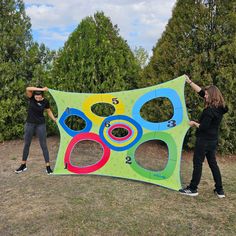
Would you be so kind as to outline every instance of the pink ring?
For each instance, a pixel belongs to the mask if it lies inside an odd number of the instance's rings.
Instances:
[[[132,135],[132,131],[130,127],[126,125],[122,124],[116,124],[112,126],[111,126],[108,131],[109,136],[114,140],[118,141],[122,141],[126,140]],[[123,128],[127,130],[128,130],[128,134],[124,137],[117,137],[112,134],[112,131],[116,128]]]
[[[64,161],[64,163],[68,170],[74,173],[81,174],[87,174],[95,171],[99,169],[105,165],[109,159],[110,155],[110,149],[105,145],[97,134],[93,133],[80,133],[82,134],[78,134],[75,136],[73,138],[70,142],[66,150]],[[103,155],[101,159],[96,163],[90,166],[84,167],[80,167],[72,165],[70,161],[70,156],[74,146],[79,142],[85,140],[89,140],[94,141],[102,145],[103,149]]]

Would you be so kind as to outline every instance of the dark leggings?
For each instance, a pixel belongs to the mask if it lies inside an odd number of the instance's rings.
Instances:
[[[223,189],[222,184],[222,182],[220,170],[217,163],[215,153],[216,155],[217,142],[218,144],[217,140],[210,141],[199,138],[197,138],[195,147],[194,151],[193,162],[193,168],[192,179],[190,184],[190,188],[195,190],[200,182],[201,177],[202,173],[202,165],[204,161],[205,157],[206,157],[213,176],[215,183],[215,187],[218,191]]]
[[[46,125],[44,124],[39,124],[27,123],[25,124],[24,143],[23,155],[22,160],[25,161],[26,161],[28,157],[30,145],[34,134],[36,133],[36,134],[39,139],[40,145],[43,152],[43,155],[46,163],[49,162],[49,154],[46,142]]]

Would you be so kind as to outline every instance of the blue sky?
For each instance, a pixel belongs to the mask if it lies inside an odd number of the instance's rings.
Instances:
[[[171,16],[176,0],[95,0],[36,0],[24,0],[27,15],[31,18],[32,28],[34,38],[37,42],[47,44],[45,45],[51,49],[57,49],[61,47],[83,18],[87,16],[92,16],[97,11],[103,11],[106,16],[110,17],[113,24],[117,24],[120,30],[120,35],[126,40],[132,49],[141,46],[147,50],[151,55],[151,51],[164,30],[167,23]]]

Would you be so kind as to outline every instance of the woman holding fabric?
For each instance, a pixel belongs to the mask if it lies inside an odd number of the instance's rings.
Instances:
[[[47,174],[51,174],[53,172],[50,167],[49,154],[46,141],[46,126],[45,122],[44,111],[46,110],[49,117],[56,123],[56,119],[53,114],[51,110],[49,105],[49,101],[44,97],[44,92],[49,90],[47,87],[42,88],[40,87],[26,87],[26,94],[28,98],[29,103],[27,117],[24,132],[24,145],[22,158],[22,162],[19,168],[15,170],[15,173],[19,173],[23,172],[27,170],[26,164],[29,152],[30,145],[34,134],[38,136],[40,144],[43,154],[46,166],[46,170]]]
[[[205,107],[200,117],[199,122],[193,121],[189,121],[189,126],[197,128],[196,135],[196,142],[194,150],[193,161],[193,168],[192,179],[189,185],[185,188],[180,190],[180,193],[191,196],[197,196],[198,194],[197,188],[201,178],[202,172],[202,165],[206,157],[213,176],[215,182],[215,186],[214,193],[220,198],[225,197],[220,170],[217,163],[216,158],[216,152],[218,141],[218,132],[220,124],[224,114],[229,110],[225,104],[224,99],[220,91],[216,86],[212,85],[208,86],[204,89],[201,88],[186,76],[186,81],[191,87],[195,91],[205,100]]]

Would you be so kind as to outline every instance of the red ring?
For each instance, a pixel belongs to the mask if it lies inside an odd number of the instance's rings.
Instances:
[[[109,136],[113,139],[117,141],[122,141],[126,140],[132,135],[132,131],[130,127],[123,124],[116,124],[112,126],[111,126],[108,131]],[[117,137],[112,134],[112,131],[116,128],[123,128],[127,130],[128,130],[128,134],[126,136],[122,137]]]
[[[78,134],[75,136],[73,138],[70,142],[66,150],[64,161],[64,163],[68,170],[74,173],[81,174],[87,174],[95,171],[99,169],[105,165],[109,159],[110,155],[110,149],[105,145],[97,134],[93,133],[80,133],[82,134]],[[101,159],[96,163],[90,166],[84,167],[80,167],[72,165],[70,161],[70,156],[74,146],[79,142],[85,140],[89,140],[94,141],[102,145],[103,149],[103,155]]]

